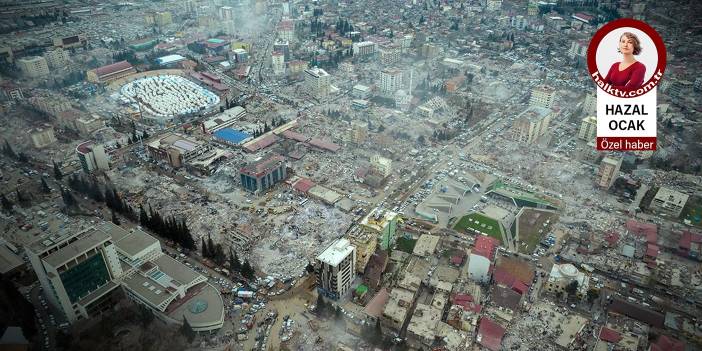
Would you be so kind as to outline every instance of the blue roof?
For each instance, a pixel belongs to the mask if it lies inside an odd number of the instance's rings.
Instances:
[[[252,136],[248,134],[237,130],[229,128],[225,128],[214,132],[215,138],[228,142],[237,144],[248,138]]]

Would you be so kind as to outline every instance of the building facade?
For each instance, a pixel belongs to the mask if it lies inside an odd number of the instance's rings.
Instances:
[[[689,195],[664,187],[660,187],[651,203],[651,207],[659,211],[675,217],[679,217],[684,207],[688,200]]]
[[[69,63],[69,58],[68,53],[61,48],[56,48],[56,49],[48,51],[44,54],[44,57],[47,62],[48,66],[53,69],[59,69],[67,67]]]
[[[318,291],[331,299],[338,299],[351,289],[351,285],[355,277],[356,255],[356,248],[352,245],[348,239],[343,238],[335,241],[316,258],[316,270]]]
[[[281,75],[285,73],[285,58],[284,54],[280,52],[275,51],[271,54],[272,61],[271,59],[271,64],[273,71],[274,75]]]
[[[314,67],[305,70],[305,87],[308,94],[314,98],[318,100],[322,100],[326,99],[329,95],[331,90],[331,78],[329,74],[324,70],[320,68]]]
[[[78,156],[82,168],[85,173],[91,173],[97,170],[109,170],[109,162],[103,146],[96,144],[92,141],[88,141],[78,145],[76,148],[76,152]]]
[[[513,123],[512,131],[513,139],[516,141],[530,144],[536,142],[538,138],[546,133],[552,116],[551,110],[541,107],[531,106],[517,117]]]
[[[529,104],[530,106],[546,108],[548,109],[552,108],[555,99],[555,95],[556,89],[550,86],[542,85],[532,89]]]
[[[270,155],[239,169],[241,184],[244,189],[250,192],[258,194],[271,188],[276,184],[286,179],[287,175],[285,158],[278,155]]]
[[[403,87],[403,72],[398,69],[386,69],[381,71],[380,76],[380,89],[383,93],[388,94],[392,94]]]
[[[612,185],[619,175],[619,171],[622,163],[622,158],[618,158],[612,157],[607,156],[601,161],[598,173],[599,178],[597,184],[600,188],[609,189]]]
[[[122,270],[114,243],[110,235],[102,231],[92,228],[85,231],[62,237],[47,238],[36,243],[27,248],[27,255],[49,302],[63,312],[68,321],[72,322],[98,314],[112,307],[114,299],[112,294],[118,286],[117,280],[122,274]]]
[[[17,64],[20,69],[23,73],[25,75],[32,78],[42,77],[46,76],[50,74],[49,67],[47,61],[44,57],[36,56],[31,56],[29,57],[24,57],[17,60]]]
[[[30,133],[30,135],[34,148],[42,148],[47,146],[55,142],[56,140],[53,127],[48,125],[43,127],[33,129]]]
[[[579,139],[589,142],[594,141],[596,137],[596,117],[592,116],[589,116],[582,119],[578,135]]]

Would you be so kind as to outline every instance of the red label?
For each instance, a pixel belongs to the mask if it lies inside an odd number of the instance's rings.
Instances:
[[[652,151],[656,150],[656,137],[597,137],[596,140],[597,144],[596,145],[597,150],[602,151]]]

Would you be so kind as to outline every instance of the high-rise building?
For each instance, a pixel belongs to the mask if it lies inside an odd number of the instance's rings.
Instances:
[[[234,8],[230,6],[223,6],[219,8],[219,16],[221,20],[229,21],[234,20]]]
[[[30,136],[32,140],[33,146],[36,148],[42,148],[47,146],[55,142],[56,140],[54,133],[54,129],[49,125],[43,127],[37,128],[30,131]]]
[[[545,108],[549,108],[553,107],[555,96],[555,88],[550,86],[542,85],[532,89],[530,99],[529,105],[532,106]]]
[[[277,51],[273,51],[271,55],[271,64],[273,71],[275,75],[281,75],[285,73],[285,58],[283,53]]]
[[[258,193],[263,192],[272,187],[276,184],[286,179],[287,175],[285,158],[279,155],[269,155],[268,157],[260,159],[246,166],[241,168],[239,173],[242,187],[246,190],[253,193]]]
[[[380,89],[383,93],[388,94],[392,94],[403,87],[403,73],[401,70],[393,68],[394,69],[385,69],[380,72]]]
[[[45,238],[31,245],[26,248],[27,255],[49,302],[61,310],[67,319],[71,322],[98,314],[105,310],[113,307],[113,293],[119,285],[116,281],[122,274],[122,269],[114,243],[110,235],[102,230],[92,228],[81,232],[64,236],[57,235]]]
[[[384,177],[388,177],[392,171],[392,160],[378,155],[373,155],[370,159],[370,166],[371,170]]]
[[[290,56],[289,41],[279,40],[273,44],[273,51],[275,51],[283,53],[285,62],[291,61],[290,60]]]
[[[552,110],[540,107],[529,107],[517,117],[513,123],[512,131],[513,139],[516,141],[530,144],[535,142],[538,138],[546,133],[552,116]]]
[[[103,146],[96,144],[92,141],[87,141],[80,144],[75,148],[82,167],[85,173],[91,173],[97,170],[109,170],[109,162]]]
[[[613,157],[607,156],[601,161],[598,173],[599,179],[597,185],[605,189],[609,189],[614,182],[619,176],[619,172],[622,162],[622,158],[617,157]]]
[[[353,142],[359,144],[364,143],[367,137],[368,133],[368,126],[366,122],[354,120],[352,123],[352,136]]]
[[[365,228],[368,232],[373,233],[379,238],[382,250],[387,250],[390,245],[393,241],[396,233],[399,217],[397,213],[379,208],[375,208],[360,222],[361,226]]]
[[[324,70],[320,68],[314,67],[305,70],[305,86],[307,91],[309,95],[318,100],[323,100],[329,96],[331,88],[331,78],[329,74]]]
[[[353,44],[353,55],[354,57],[358,57],[369,56],[375,54],[376,49],[376,45],[374,42],[368,41],[365,41],[361,42],[357,42]]]
[[[396,63],[400,60],[401,54],[401,49],[398,45],[392,44],[380,46],[378,50],[381,63],[387,65],[391,65]]]
[[[167,11],[162,11],[164,12],[158,12],[154,14],[154,22],[157,26],[162,27],[168,25],[172,23],[172,17],[171,12]]]
[[[348,239],[342,238],[336,240],[319,255],[316,258],[316,271],[318,292],[332,299],[338,299],[350,289],[355,276],[356,256],[356,248],[352,245]]]
[[[27,76],[32,78],[41,77],[49,75],[49,69],[47,61],[44,57],[36,56],[30,56],[28,57],[24,57],[17,60],[17,64],[21,71]]]
[[[592,116],[589,116],[582,119],[581,125],[579,130],[578,137],[580,139],[589,142],[594,140],[596,136],[596,117]]]
[[[48,66],[53,69],[59,69],[67,67],[69,61],[69,57],[67,52],[61,48],[56,48],[56,49],[45,52],[44,57],[47,62]]]
[[[593,94],[587,94],[583,103],[583,109],[582,113],[586,115],[596,115],[596,108],[597,106],[596,101],[596,96]]]
[[[495,257],[495,250],[499,245],[499,241],[492,237],[484,235],[478,235],[475,241],[473,250],[471,252],[468,266],[469,274],[469,278],[475,281],[484,283],[489,281],[492,263]]]

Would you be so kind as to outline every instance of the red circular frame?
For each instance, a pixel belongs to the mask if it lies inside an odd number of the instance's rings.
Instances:
[[[587,58],[588,68],[591,78],[596,71],[602,77],[604,78],[598,70],[596,62],[596,54],[597,48],[604,37],[610,32],[616,29],[624,27],[632,27],[641,30],[651,38],[657,50],[658,58],[657,66],[654,72],[661,72],[661,76],[665,71],[666,61],[667,57],[666,52],[665,45],[661,37],[656,30],[645,22],[629,18],[623,18],[609,22],[597,31],[591,40],[588,47]],[[655,73],[647,82],[642,84],[643,87],[648,84],[654,79]],[[641,95],[635,95],[633,96],[625,96],[624,98],[636,97]],[[611,95],[616,96],[616,95],[609,93]]]

